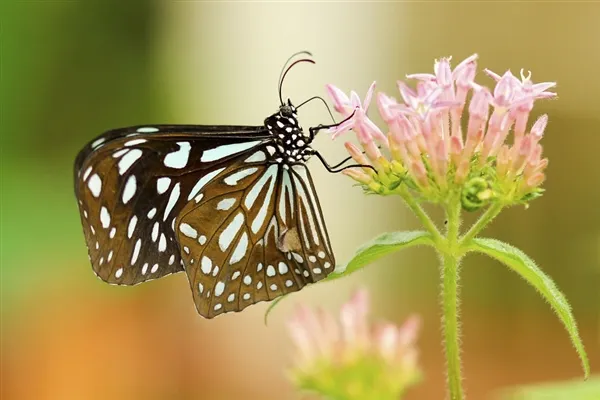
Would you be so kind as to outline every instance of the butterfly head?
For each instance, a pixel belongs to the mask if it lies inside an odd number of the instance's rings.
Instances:
[[[287,104],[281,105],[278,111],[265,120],[265,125],[269,132],[275,139],[277,150],[274,159],[279,162],[290,163],[305,162],[312,154],[312,150],[310,147],[310,138],[304,134],[302,128],[299,124],[297,116],[297,111],[289,99]]]

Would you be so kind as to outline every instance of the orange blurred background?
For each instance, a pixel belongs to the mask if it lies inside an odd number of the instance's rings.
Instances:
[[[480,53],[480,66],[496,71],[532,69],[534,82],[558,81],[559,100],[538,102],[533,114],[550,113],[550,123],[543,142],[550,163],[545,195],[528,208],[506,210],[484,233],[514,244],[530,255],[558,284],[572,304],[594,372],[600,374],[600,220],[598,172],[600,66],[599,37],[600,4],[535,2],[327,3],[155,2],[106,0],[102,2],[64,1],[13,2],[2,5],[1,61],[2,77],[2,221],[2,399],[298,399],[285,376],[294,352],[286,331],[285,320],[296,303],[320,305],[334,313],[358,284],[369,288],[375,305],[374,318],[398,322],[417,311],[425,321],[419,345],[425,378],[405,399],[443,399],[445,392],[444,363],[441,339],[437,258],[429,249],[413,249],[389,257],[342,281],[309,287],[282,302],[271,315],[268,327],[263,322],[266,303],[208,321],[197,316],[185,276],[180,274],[132,288],[112,287],[96,279],[89,265],[73,192],[72,165],[77,151],[91,138],[112,127],[155,123],[258,124],[278,106],[276,84],[282,63],[295,51],[312,50],[318,65],[298,67],[289,75],[283,91],[296,102],[314,95],[323,95],[326,82],[363,95],[373,79],[381,90],[397,96],[394,83],[408,73],[432,71],[434,58],[451,55],[455,64],[472,53]],[[501,265],[478,255],[464,261],[462,280],[463,347],[465,387],[470,399],[493,399],[501,387],[582,378],[580,364],[564,329],[535,291]],[[338,260],[345,263],[359,244],[384,231],[419,228],[399,199],[367,197],[344,176],[327,174],[317,162],[310,163]],[[342,141],[333,142],[323,135],[314,143],[330,161],[344,157]],[[324,107],[312,104],[302,113],[304,127],[328,121]],[[478,82],[491,83],[480,75]]]

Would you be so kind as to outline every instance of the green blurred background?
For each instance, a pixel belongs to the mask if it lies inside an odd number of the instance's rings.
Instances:
[[[598,187],[600,60],[600,4],[527,2],[343,3],[227,3],[183,1],[81,1],[4,1],[1,7],[1,142],[2,399],[297,399],[284,376],[293,352],[285,330],[286,317],[297,303],[321,304],[334,312],[357,284],[369,286],[375,302],[375,317],[400,322],[412,311],[424,317],[424,330],[419,343],[426,380],[409,394],[408,399],[443,399],[445,391],[440,326],[437,259],[428,249],[414,249],[387,259],[341,282],[311,287],[283,302],[272,315],[268,328],[263,323],[265,304],[209,321],[197,317],[185,277],[181,274],[133,288],[110,287],[96,279],[88,262],[73,191],[72,166],[77,151],[90,139],[108,128],[152,123],[258,124],[278,106],[276,85],[280,67],[291,53],[305,49],[313,51],[318,65],[298,67],[285,83],[285,95],[297,102],[316,94],[323,95],[326,82],[364,94],[371,81],[377,79],[379,89],[395,95],[395,81],[410,72],[430,72],[435,58],[453,54],[455,63],[477,51],[481,66],[495,71],[532,69],[534,81],[558,81],[559,100],[538,103],[534,114],[550,113],[550,123],[543,142],[550,163],[545,195],[528,209],[510,208],[485,233],[521,247],[557,282],[572,303],[595,372],[600,373],[600,195]],[[580,366],[566,334],[546,304],[514,274],[493,261],[474,256],[465,260],[462,279],[465,387],[471,399],[495,398],[498,389],[509,386],[581,378]],[[358,245],[382,231],[417,228],[416,222],[397,199],[366,197],[345,177],[327,174],[317,162],[310,163],[339,262],[349,259]],[[331,161],[344,157],[342,142],[333,142],[323,135],[315,144]],[[328,121],[324,107],[314,104],[303,109],[303,126]]]

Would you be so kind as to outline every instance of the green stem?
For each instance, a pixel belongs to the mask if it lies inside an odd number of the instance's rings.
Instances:
[[[462,400],[463,396],[461,372],[459,318],[458,307],[459,302],[458,297],[459,264],[460,260],[458,243],[461,207],[460,202],[456,201],[446,206],[447,226],[447,250],[441,253],[443,262],[442,269],[443,291],[443,315],[447,369],[448,386],[451,400]]]
[[[500,213],[504,206],[504,205],[500,203],[496,203],[489,207],[469,230],[460,240],[460,246],[464,247],[468,246],[469,242],[479,233]]]
[[[461,372],[461,362],[460,357],[459,334],[458,307],[458,271],[459,261],[454,255],[446,253],[442,255],[443,261],[443,307],[444,315],[443,320],[444,324],[445,345],[447,365],[447,374],[448,386],[451,400],[462,400],[463,396]]]
[[[437,228],[431,219],[428,215],[423,209],[414,199],[408,192],[402,191],[401,195],[411,210],[419,219],[427,230],[431,233],[436,243],[440,244],[443,240],[442,236]]]

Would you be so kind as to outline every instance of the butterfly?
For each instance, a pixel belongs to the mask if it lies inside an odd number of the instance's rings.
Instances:
[[[323,279],[334,270],[335,260],[318,197],[306,162],[315,154],[332,173],[347,160],[332,167],[310,146],[318,131],[338,125],[320,125],[304,132],[298,121],[297,109],[289,100],[284,104],[281,95],[281,84],[290,68],[300,62],[315,62],[305,58],[292,63],[280,76],[279,85],[280,108],[259,126],[146,125],[111,130],[93,140],[80,151],[75,162],[75,191],[91,264],[96,275],[105,282],[118,285],[134,285],[183,271],[187,275],[197,312],[206,319],[228,312],[236,312],[258,302],[271,300]]]

